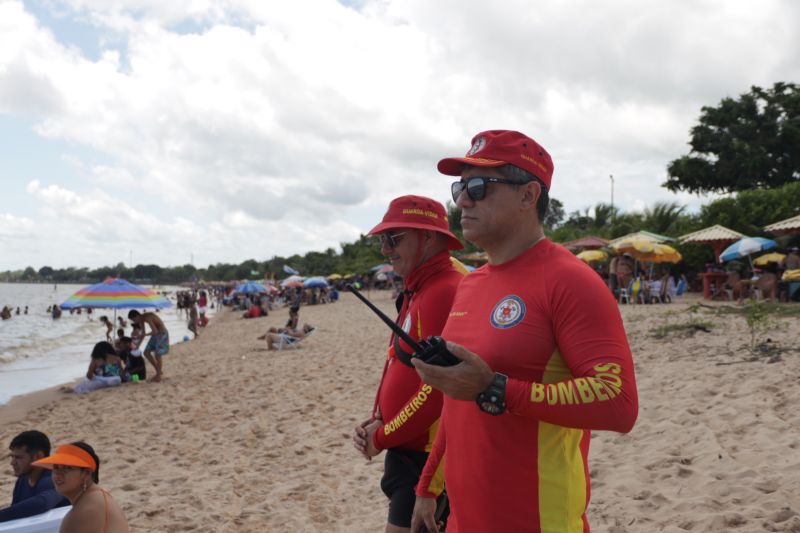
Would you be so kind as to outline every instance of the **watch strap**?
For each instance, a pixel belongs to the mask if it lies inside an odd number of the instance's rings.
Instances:
[[[506,409],[506,404],[505,400],[506,392],[506,388],[508,377],[504,374],[496,372],[492,380],[485,390],[479,393],[476,399],[477,404],[481,410],[494,416],[502,414]]]

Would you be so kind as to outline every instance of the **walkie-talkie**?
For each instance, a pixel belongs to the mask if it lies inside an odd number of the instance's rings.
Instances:
[[[439,366],[452,366],[462,362],[446,349],[446,342],[442,337],[436,336],[431,336],[424,340],[416,341],[412,338],[400,327],[360,293],[353,285],[347,285],[348,289],[363,302],[385,323],[391,328],[393,332],[414,350],[412,357],[417,358],[428,364]]]

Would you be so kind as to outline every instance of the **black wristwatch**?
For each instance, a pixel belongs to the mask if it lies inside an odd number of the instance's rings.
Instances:
[[[479,408],[483,411],[491,415],[496,416],[502,414],[506,409],[505,395],[508,376],[498,372],[494,376],[492,380],[485,390],[479,393],[476,399]]]

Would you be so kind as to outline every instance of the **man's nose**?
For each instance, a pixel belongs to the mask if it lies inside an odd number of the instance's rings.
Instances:
[[[470,206],[474,204],[474,202],[469,196],[465,187],[458,196],[456,200],[456,207],[462,208],[466,206]]]

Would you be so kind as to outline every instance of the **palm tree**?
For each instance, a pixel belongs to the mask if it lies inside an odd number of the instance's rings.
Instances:
[[[678,223],[687,206],[681,206],[676,202],[657,202],[650,208],[644,209],[643,224],[643,229],[659,234],[666,235],[674,232]]]

